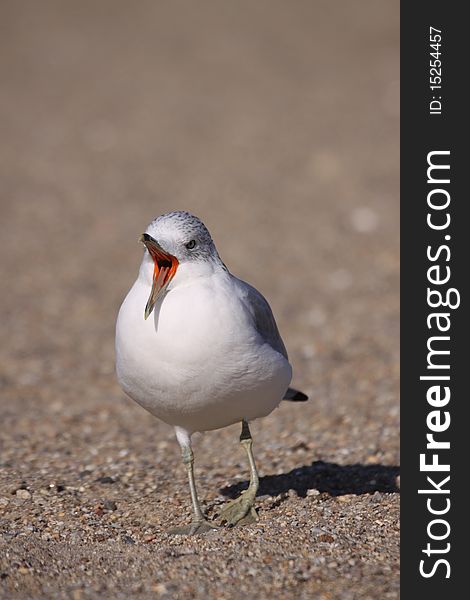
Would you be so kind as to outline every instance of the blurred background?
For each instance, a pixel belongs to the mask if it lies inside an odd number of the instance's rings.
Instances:
[[[74,532],[99,543],[97,529],[76,520],[67,496],[53,495],[55,485],[79,489],[85,509],[103,500],[98,475],[121,481],[118,506],[125,533],[104,527],[109,534],[140,539],[143,515],[158,528],[181,520],[164,499],[168,493],[186,510],[186,489],[172,430],[151,417],[121,394],[114,377],[114,324],[121,301],[135,279],[143,250],[137,238],[154,217],[169,210],[190,210],[206,223],[229,270],[258,288],[270,301],[294,368],[294,385],[311,395],[308,405],[287,404],[253,428],[263,474],[281,475],[316,461],[344,465],[398,465],[398,144],[399,106],[398,3],[384,0],[338,1],[323,0],[189,1],[176,0],[24,1],[2,0],[0,10],[0,150],[1,320],[0,373],[3,451],[0,487],[7,530],[24,530],[32,556],[43,540],[69,543]],[[239,476],[244,463],[232,464],[239,431],[237,427],[206,435],[195,443],[203,497],[208,504]],[[350,576],[363,588],[381,585],[383,599],[395,587],[397,575],[364,570]],[[43,489],[50,515],[41,526],[28,506]],[[397,537],[388,535],[386,561],[397,566]],[[398,514],[398,497],[390,493],[383,514]],[[58,510],[64,512],[62,528],[53,529]],[[153,495],[142,502],[143,488]],[[77,483],[77,472],[90,474]]]

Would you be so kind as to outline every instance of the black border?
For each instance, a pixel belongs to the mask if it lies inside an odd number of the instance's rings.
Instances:
[[[470,53],[468,45],[468,23],[463,15],[465,3],[422,1],[401,2],[401,446],[402,450],[401,487],[401,582],[402,599],[462,598],[468,594],[465,576],[470,567],[464,566],[468,552],[465,545],[469,523],[465,508],[470,506],[470,491],[466,491],[466,460],[469,454],[470,431],[466,417],[466,406],[470,399],[464,383],[466,371],[470,371],[470,358],[466,309],[470,271],[467,263],[469,259],[467,221],[469,194],[464,188],[468,170],[466,159],[469,154],[465,143],[470,128],[464,105],[468,103],[464,91],[470,70],[466,63]],[[446,569],[440,567],[434,576],[426,579],[419,574],[419,561],[426,556],[421,552],[428,540],[426,528],[431,518],[426,508],[426,497],[417,493],[426,481],[426,474],[419,471],[419,455],[426,450],[426,416],[430,409],[426,399],[427,382],[418,380],[426,372],[427,340],[430,334],[425,322],[429,311],[426,298],[428,260],[425,253],[428,244],[436,245],[443,236],[443,232],[434,232],[426,225],[428,184],[426,176],[428,151],[449,149],[450,163],[451,224],[448,232],[451,236],[451,285],[459,290],[461,297],[460,308],[451,311],[450,348],[451,399],[448,409],[451,414],[451,426],[446,434],[451,443],[447,456],[451,466],[450,494],[451,508],[446,516],[451,527],[449,552],[446,556],[451,566],[450,579],[445,578]],[[429,26],[442,29],[442,115],[429,115],[429,104],[432,94],[429,88]]]

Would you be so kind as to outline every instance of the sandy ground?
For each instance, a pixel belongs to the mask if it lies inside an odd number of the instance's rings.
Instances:
[[[0,34],[1,321],[0,597],[11,599],[182,598],[385,599],[398,597],[398,507],[398,3],[381,0],[341,1],[172,2],[168,1],[11,2],[1,2]],[[229,269],[261,290],[271,302],[294,367],[294,384],[312,397],[308,404],[286,404],[252,427],[261,479],[257,524],[192,538],[170,537],[165,530],[190,518],[185,475],[171,428],[156,420],[122,394],[114,378],[114,325],[119,303],[135,278],[142,251],[136,240],[152,217],[171,209],[189,209],[205,220]],[[247,469],[236,426],[194,440],[201,497],[209,516],[247,484]]]

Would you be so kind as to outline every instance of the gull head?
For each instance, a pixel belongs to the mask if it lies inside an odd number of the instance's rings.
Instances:
[[[153,275],[151,292],[144,313],[144,317],[146,320],[153,310],[157,301],[164,293],[175,276],[178,270],[190,265],[222,265],[213,241],[207,228],[199,218],[186,211],[176,211],[161,215],[152,221],[140,238],[145,247],[148,254],[153,261]]]

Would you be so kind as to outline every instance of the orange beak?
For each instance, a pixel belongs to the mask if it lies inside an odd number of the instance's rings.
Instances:
[[[159,297],[163,294],[176,272],[179,263],[175,256],[168,253],[159,245],[157,241],[148,234],[144,233],[139,240],[143,243],[149,252],[154,262],[154,267],[152,287],[150,295],[145,308],[144,317],[146,320],[152,312]]]

